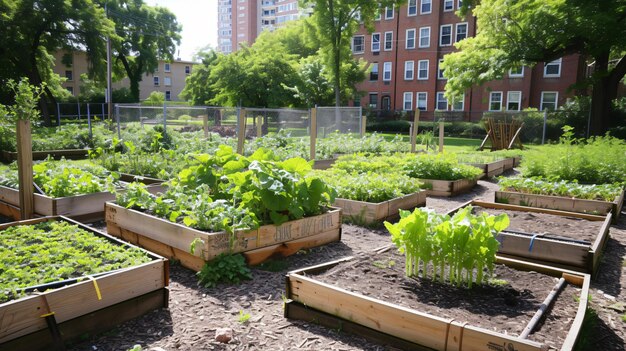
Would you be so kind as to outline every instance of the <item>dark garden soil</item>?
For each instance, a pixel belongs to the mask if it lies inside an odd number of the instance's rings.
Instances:
[[[493,278],[499,280],[499,284],[489,284],[475,285],[470,289],[463,286],[457,287],[449,283],[441,283],[430,278],[406,278],[404,272],[405,258],[394,249],[380,254],[361,254],[353,260],[340,264],[325,272],[314,277],[315,279],[355,293],[371,297],[432,315],[466,322],[470,325],[518,337],[558,281],[557,278],[534,272],[524,272],[501,265],[496,265]],[[573,298],[581,293],[575,286],[567,284],[541,328],[530,335],[529,339],[559,348],[565,339],[576,314],[578,302]]]
[[[195,275],[192,271],[176,265],[171,266],[169,308],[156,311],[126,323],[107,333],[86,338],[80,343],[74,345],[70,350],[126,350],[137,344],[143,345],[143,350],[317,350],[389,350],[393,349],[366,340],[310,323],[288,320],[283,317],[283,299],[285,288],[285,274],[291,270],[328,262],[342,257],[360,255],[389,244],[389,235],[384,229],[372,229],[343,224],[342,241],[302,252],[293,256],[276,261],[273,272],[253,267],[253,279],[236,286],[221,285],[216,288],[210,289],[198,286]],[[592,297],[591,306],[596,312],[582,334],[582,350],[624,350],[624,341],[626,334],[626,323],[622,319],[626,312],[626,267],[624,263],[626,252],[626,216],[622,216],[617,226],[611,226],[611,234],[597,278],[592,283]],[[493,200],[493,192],[498,189],[493,181],[480,181],[472,192],[451,198],[428,198],[426,205],[440,212],[448,211],[472,199]],[[235,338],[229,343],[224,345],[214,340],[216,328],[233,328]],[[239,322],[239,313],[250,314],[249,320],[244,323]],[[573,294],[567,292],[561,296],[573,302]],[[543,326],[545,330],[558,329],[562,326]],[[106,229],[100,222],[95,228]]]

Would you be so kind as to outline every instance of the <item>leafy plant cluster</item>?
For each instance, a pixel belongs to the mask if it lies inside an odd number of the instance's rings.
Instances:
[[[85,276],[138,265],[152,260],[144,252],[136,248],[120,246],[70,223],[62,221],[49,221],[31,225],[19,225],[10,227],[0,231],[0,300],[0,304],[21,296],[19,290],[23,288]]]
[[[199,278],[199,283],[208,289],[214,287],[219,283],[238,284],[243,280],[247,280],[252,279],[252,273],[246,264],[245,259],[242,254],[219,254],[214,260],[207,262],[197,274]]]
[[[287,221],[322,213],[334,199],[334,191],[318,177],[304,178],[311,169],[311,165],[303,159],[295,158],[280,162],[275,162],[273,153],[261,148],[249,157],[238,155],[229,147],[221,145],[214,155],[202,154],[194,156],[195,164],[184,169],[169,183],[167,193],[156,196],[148,193],[144,187],[138,184],[131,184],[128,191],[118,194],[117,199],[119,204],[128,208],[136,208],[149,211],[160,217],[165,218],[173,222],[182,222],[191,227],[208,231],[216,231],[225,230],[231,233],[236,229],[251,229],[265,223],[281,224]]]
[[[370,172],[362,173],[350,173],[342,169],[330,169],[322,171],[313,171],[311,175],[318,176],[335,189],[339,198],[376,203],[386,201],[420,191],[421,182],[400,173],[374,173]]]
[[[503,177],[499,177],[499,186],[501,190],[510,191],[514,191],[529,194],[549,195],[585,199],[609,201],[613,201],[621,194],[623,187],[618,184],[609,184],[591,185],[579,184],[575,181],[550,181],[537,178]]]
[[[497,233],[507,228],[509,224],[509,219],[507,215],[491,216],[486,213],[478,215],[472,214],[473,208],[469,206],[462,209],[452,216],[436,214],[433,210],[422,208],[416,208],[413,212],[401,210],[399,222],[394,224],[385,221],[385,226],[391,234],[392,241],[406,258],[406,275],[410,277],[426,277],[443,282],[447,281],[458,286],[466,284],[470,289],[474,283],[480,284],[492,277],[496,255],[499,245],[495,237]]]
[[[405,163],[401,167],[402,171],[409,176],[415,178],[453,181],[463,179],[474,179],[483,173],[479,168],[464,164],[460,164],[454,154],[440,154],[434,155],[422,154],[415,157],[407,158]]]
[[[539,177],[552,180],[576,181],[587,184],[609,184],[620,183],[626,186],[626,164],[624,160],[626,156],[626,141],[609,136],[595,137],[588,139],[574,139],[571,127],[563,127],[564,133],[558,144],[550,146],[549,153],[542,149],[535,150],[525,153],[521,166],[524,177]]]
[[[114,192],[116,188],[122,184],[119,181],[119,174],[108,170],[95,164],[87,162],[79,162],[62,160],[58,161],[52,160],[46,160],[33,165],[33,179],[38,188],[46,195],[54,198],[95,193],[107,191]],[[18,189],[19,185],[18,173],[15,163],[5,169],[0,176],[0,185]]]

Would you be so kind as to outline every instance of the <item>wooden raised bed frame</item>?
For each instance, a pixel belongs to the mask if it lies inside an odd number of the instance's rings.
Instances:
[[[416,207],[423,207],[426,203],[426,195],[427,191],[423,190],[405,196],[377,203],[368,202],[338,198],[334,201],[334,206],[341,208],[343,216],[349,216],[357,219],[362,220],[366,223],[372,223],[399,216],[399,210],[410,210]]]
[[[458,195],[464,193],[469,192],[477,183],[477,179],[464,179],[453,181],[438,180],[424,179],[418,179],[426,185],[430,185],[432,188],[428,190],[427,195],[432,196],[445,196],[449,197]]]
[[[104,206],[105,202],[115,200],[116,195],[108,192],[100,192],[91,194],[70,196],[59,198],[55,198],[40,194],[34,194],[34,213],[41,216],[55,216],[60,215],[70,217],[75,219],[88,220],[101,219],[104,215]],[[19,220],[19,193],[18,189],[0,186],[0,215]],[[147,185],[147,190],[153,193],[163,192],[162,180],[137,176],[143,183]],[[131,182],[135,180],[135,176],[122,174],[120,180],[127,182]]]
[[[64,343],[89,333],[97,333],[161,307],[168,307],[169,262],[162,257],[143,250],[154,260],[147,263],[114,271],[52,290],[0,304],[0,350],[48,350],[53,348],[54,339],[46,321],[45,315],[53,312],[55,323],[60,332],[60,337]],[[116,238],[99,232],[65,217],[47,217],[10,223],[0,225],[0,230],[13,226],[60,220],[75,224],[87,231],[123,246],[132,246]],[[100,295],[100,301],[96,290],[96,285]]]
[[[552,209],[572,212],[605,215],[611,212],[613,216],[614,223],[619,217],[623,206],[624,196],[623,189],[619,196],[612,202],[607,201],[579,199],[567,197],[546,195],[530,194],[512,191],[495,191],[495,202],[523,206]]]
[[[593,221],[603,221],[602,226],[594,242],[590,245],[559,240],[541,236],[533,237],[504,231],[498,234],[499,241],[505,243],[498,249],[498,255],[535,263],[548,265],[568,270],[590,274],[594,274],[598,268],[601,256],[609,237],[609,230],[612,218],[611,213],[601,216],[553,210],[478,201],[474,199],[447,213],[451,215],[460,209],[469,205],[492,209],[540,213],[566,217],[578,218]],[[532,241],[532,251],[528,250]],[[566,236],[567,232],[561,235]]]
[[[45,160],[49,156],[54,159],[61,159],[61,158],[77,160],[82,159],[87,159],[88,155],[89,149],[68,149],[66,150],[57,150],[35,151],[32,152],[33,156],[32,155],[33,160]],[[7,151],[2,151],[2,159],[6,162],[12,162],[17,160],[17,152]]]
[[[325,170],[331,168],[333,165],[337,160],[337,158],[333,158],[329,159],[319,160],[314,160],[313,169],[320,170]]]
[[[179,260],[183,266],[199,272],[205,263],[213,259],[220,254],[229,252],[229,234],[225,232],[208,233],[124,207],[108,202],[105,207],[105,215],[108,233],[169,258]],[[333,209],[329,212],[320,215],[287,222],[280,225],[264,225],[255,230],[236,231],[233,243],[233,253],[243,253],[250,265],[258,264],[275,254],[288,256],[301,250],[341,240],[341,209]],[[190,248],[193,241],[197,242],[196,251],[192,254]]]
[[[285,305],[285,317],[318,323],[331,328],[354,333],[381,343],[405,350],[455,350],[472,351],[495,350],[537,351],[546,350],[545,345],[534,341],[519,338],[469,325],[461,321],[439,317],[391,303],[348,291],[330,284],[321,282],[307,275],[327,270],[342,262],[350,261],[351,257],[312,267],[290,272],[286,278],[286,295],[289,300]],[[499,262],[521,269],[537,271],[565,278],[568,283],[581,287],[578,311],[561,350],[570,350],[574,347],[584,319],[589,291],[590,279],[589,275],[572,272],[564,272],[552,267],[498,258]],[[559,298],[572,298],[569,296],[562,296]]]
[[[470,163],[460,162],[463,164],[473,166],[482,170],[483,174],[479,178],[481,179],[486,177],[488,178],[497,176],[503,174],[505,170],[505,163],[507,163],[507,159],[504,159],[496,161],[487,163]],[[511,169],[512,167],[512,158],[511,160]]]

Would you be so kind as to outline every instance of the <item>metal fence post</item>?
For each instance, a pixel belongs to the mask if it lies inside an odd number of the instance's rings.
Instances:
[[[544,117],[543,126],[542,136],[542,140],[541,144],[543,145],[545,142],[546,133],[547,117],[547,110],[544,110],[543,117]]]
[[[89,135],[90,141],[92,138],[92,125],[90,111],[90,106],[88,102],[87,104],[87,117],[88,121]]]
[[[105,105],[103,102],[101,105],[102,117],[103,122],[105,118]],[[107,118],[109,114],[109,113],[107,110]]]
[[[78,120],[82,119],[81,118],[80,102],[77,102],[77,106],[78,110],[77,113],[78,111],[77,117],[78,115]]]
[[[167,108],[166,103],[164,103],[163,108],[163,123],[164,133],[166,133],[167,124],[166,120],[167,116]]]
[[[60,107],[60,103],[57,102],[57,125],[60,126],[61,124],[61,116]]]
[[[117,123],[117,126],[118,138],[122,139],[121,138],[120,122],[119,105],[117,104],[115,104],[115,115]]]

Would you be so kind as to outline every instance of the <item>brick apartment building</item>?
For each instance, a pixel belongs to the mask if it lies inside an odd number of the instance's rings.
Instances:
[[[142,80],[139,84],[140,94],[140,100],[144,100],[149,96],[151,92],[156,91],[164,93],[166,101],[179,101],[179,95],[185,87],[187,77],[191,74],[193,67],[196,63],[189,61],[175,60],[173,61],[159,61],[157,70],[152,74],[145,74]],[[58,51],[54,53],[56,63],[52,70],[67,80],[61,85],[76,97],[80,94],[81,85],[80,76],[88,72],[89,65],[86,53],[81,51],[68,52],[62,51]],[[130,86],[129,78],[125,78],[120,81],[113,83],[113,89],[117,89]]]
[[[361,29],[352,39],[352,50],[355,58],[362,58],[370,63],[371,72],[366,80],[358,86],[358,90],[365,92],[365,96],[354,103],[375,110],[414,110],[417,106],[422,110],[421,117],[432,120],[435,110],[463,112],[456,115],[464,120],[479,121],[484,111],[517,111],[525,108],[552,109],[562,105],[572,94],[567,89],[585,73],[584,61],[577,55],[567,56],[549,63],[540,63],[532,67],[522,67],[518,70],[508,72],[502,80],[494,81],[469,89],[462,100],[449,103],[443,94],[446,82],[438,65],[445,54],[455,51],[453,44],[476,33],[476,19],[469,16],[465,19],[459,18],[455,12],[461,4],[461,0],[411,0],[400,8],[382,8],[373,33]]]

